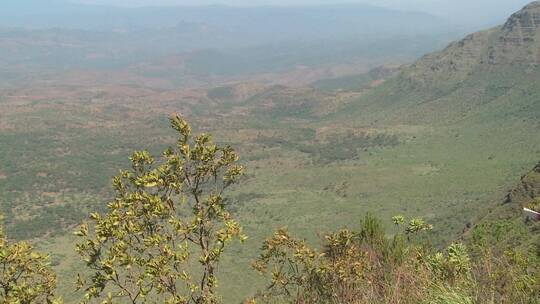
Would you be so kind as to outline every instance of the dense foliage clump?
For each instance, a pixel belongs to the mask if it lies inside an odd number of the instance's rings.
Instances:
[[[52,303],[60,303],[60,301],[54,299],[54,292],[56,288],[56,276],[50,267],[48,256],[35,251],[32,245],[26,242],[10,242],[0,227],[0,303],[11,304]]]
[[[540,197],[537,198],[529,203],[525,206],[532,210],[538,212],[540,212]]]

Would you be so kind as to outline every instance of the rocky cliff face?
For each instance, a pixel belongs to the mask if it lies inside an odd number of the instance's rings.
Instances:
[[[522,177],[520,183],[514,188],[509,192],[505,200],[506,204],[510,203],[520,207],[525,204],[540,196],[540,162],[534,169]]]
[[[463,82],[474,72],[480,70],[490,70],[498,66],[520,66],[526,72],[533,68],[540,67],[540,1],[535,1],[526,6],[521,10],[510,16],[506,23],[502,26],[470,35],[460,41],[452,43],[442,51],[427,55],[404,71],[404,76],[417,83],[425,85],[444,82],[457,83]]]
[[[517,63],[535,66],[539,64],[540,60],[539,56],[540,40],[540,1],[535,1],[528,5],[518,12],[512,15],[500,30],[496,39],[489,49],[488,60],[488,64],[511,63]]]
[[[518,44],[518,45],[532,40],[540,26],[540,1],[535,1],[525,7],[521,10],[510,17],[503,27],[501,31],[503,35],[501,38],[505,41]]]

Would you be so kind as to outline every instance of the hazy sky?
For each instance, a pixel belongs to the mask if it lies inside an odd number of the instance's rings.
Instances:
[[[157,5],[200,5],[217,4],[240,5],[288,5],[311,4],[359,3],[365,3],[382,6],[427,11],[439,11],[471,8],[472,7],[479,8],[483,7],[488,10],[498,9],[496,10],[518,9],[533,0],[72,0],[78,2],[132,6]]]
[[[472,20],[477,19],[481,23],[483,19],[487,22],[498,22],[502,20],[531,1],[532,0],[71,0],[81,2],[99,4],[131,6],[158,5],[207,5],[212,4],[243,5],[285,5],[318,4],[353,3],[366,3],[374,5],[402,9],[426,12],[446,17],[457,21],[462,20]]]

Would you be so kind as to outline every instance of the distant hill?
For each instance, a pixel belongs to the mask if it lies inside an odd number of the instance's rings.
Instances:
[[[387,66],[381,66],[370,70],[366,73],[350,75],[332,78],[326,78],[318,80],[311,84],[313,87],[332,91],[355,91],[376,86],[393,76],[399,71],[399,67]]]

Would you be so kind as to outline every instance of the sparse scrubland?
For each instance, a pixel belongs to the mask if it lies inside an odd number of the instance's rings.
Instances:
[[[228,210],[231,204],[226,189],[242,180],[245,168],[238,164],[239,157],[231,147],[215,145],[208,134],[193,135],[190,125],[180,117],[176,116],[171,119],[171,126],[177,133],[177,142],[156,159],[147,151],[136,151],[131,157],[132,169],[121,171],[112,183],[116,196],[108,204],[105,213],[92,213],[88,222],[80,227],[75,234],[80,238],[76,250],[86,266],[77,273],[77,288],[84,294],[79,301],[85,303],[221,303],[223,298],[217,288],[220,281],[227,278],[217,273],[222,257],[234,239],[245,240],[241,225]],[[497,222],[488,221],[483,225],[473,228],[465,241],[451,244],[445,250],[437,250],[424,234],[428,234],[434,226],[418,218],[408,220],[402,215],[391,218],[398,231],[393,237],[388,236],[381,221],[367,214],[357,230],[342,229],[324,236],[319,249],[310,246],[305,239],[295,238],[285,229],[281,229],[264,241],[259,258],[251,266],[268,279],[267,287],[244,301],[248,303],[482,303],[538,303],[540,288],[540,258],[532,248],[515,246],[499,241],[509,232],[488,226],[503,227]],[[61,299],[55,299],[56,276],[48,263],[48,257],[38,253],[26,242],[10,243],[3,235],[0,244],[0,262],[4,268],[0,281],[0,292],[4,303],[62,303]]]

